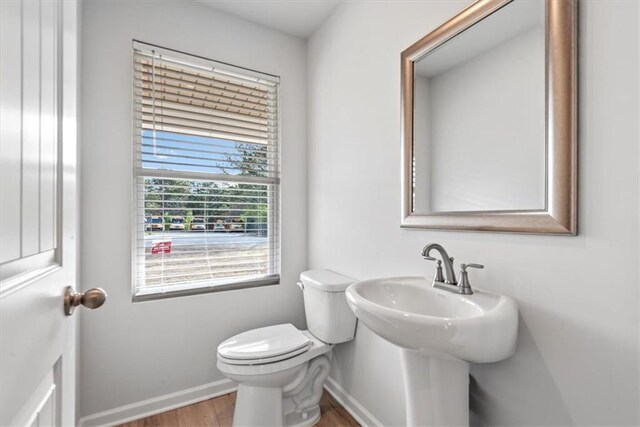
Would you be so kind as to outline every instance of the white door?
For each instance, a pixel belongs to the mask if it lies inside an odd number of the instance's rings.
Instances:
[[[63,297],[66,286],[76,286],[77,223],[77,151],[76,147],[77,127],[78,4],[74,1],[28,0],[0,0],[0,425],[75,425],[75,381],[77,316],[66,316],[63,309]]]

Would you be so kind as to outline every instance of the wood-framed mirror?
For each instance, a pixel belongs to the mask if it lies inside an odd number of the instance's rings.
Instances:
[[[576,235],[577,228],[577,0],[478,0],[402,52],[401,59],[403,176],[402,227],[408,228]]]

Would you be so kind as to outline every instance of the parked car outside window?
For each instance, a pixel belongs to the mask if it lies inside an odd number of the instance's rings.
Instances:
[[[185,230],[185,222],[184,218],[180,216],[176,216],[171,219],[171,223],[169,227],[170,230],[174,230],[181,231]]]
[[[164,220],[162,217],[158,216],[153,216],[155,217],[148,217],[146,221],[148,223],[144,226],[146,230],[155,231],[163,231],[164,229]]]
[[[229,231],[236,232],[240,232],[245,230],[244,223],[242,220],[232,220],[229,225]]]
[[[206,227],[204,218],[200,217],[194,217],[191,222],[191,223],[190,227],[192,231],[205,231]]]

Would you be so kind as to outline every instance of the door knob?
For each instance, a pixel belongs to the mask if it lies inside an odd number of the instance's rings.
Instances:
[[[73,287],[70,286],[65,289],[64,300],[64,311],[67,316],[72,315],[75,308],[76,307],[81,304],[86,307],[92,309],[96,309],[103,305],[107,298],[107,294],[102,288],[92,288],[83,293],[76,292]]]

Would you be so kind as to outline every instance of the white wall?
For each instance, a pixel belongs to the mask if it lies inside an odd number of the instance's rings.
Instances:
[[[566,237],[400,230],[400,51],[462,9],[468,1],[434,2],[343,2],[308,43],[308,135],[309,255],[310,267],[328,267],[360,279],[396,275],[432,275],[432,265],[424,262],[418,254],[425,243],[438,241],[459,261],[482,262],[487,268],[472,275],[473,285],[516,297],[521,312],[518,350],[513,358],[500,363],[472,366],[471,397],[473,425],[638,425],[639,316],[638,255],[638,125],[639,25],[638,1],[582,1],[580,5],[579,237]],[[360,325],[355,341],[338,347],[332,377],[386,425],[404,425],[403,404],[398,351]]]
[[[82,313],[81,389],[81,415],[86,416],[108,409],[215,381],[224,378],[215,367],[217,345],[229,336],[250,328],[285,322],[305,327],[301,293],[294,283],[307,263],[306,206],[306,62],[304,41],[247,22],[193,2],[136,2],[86,1],[83,8],[82,214],[82,285],[84,289],[94,286],[104,287],[110,296],[106,305],[99,310]],[[133,304],[130,296],[131,241],[132,75],[131,44],[134,38],[140,40],[281,76],[282,160],[282,285]]]

